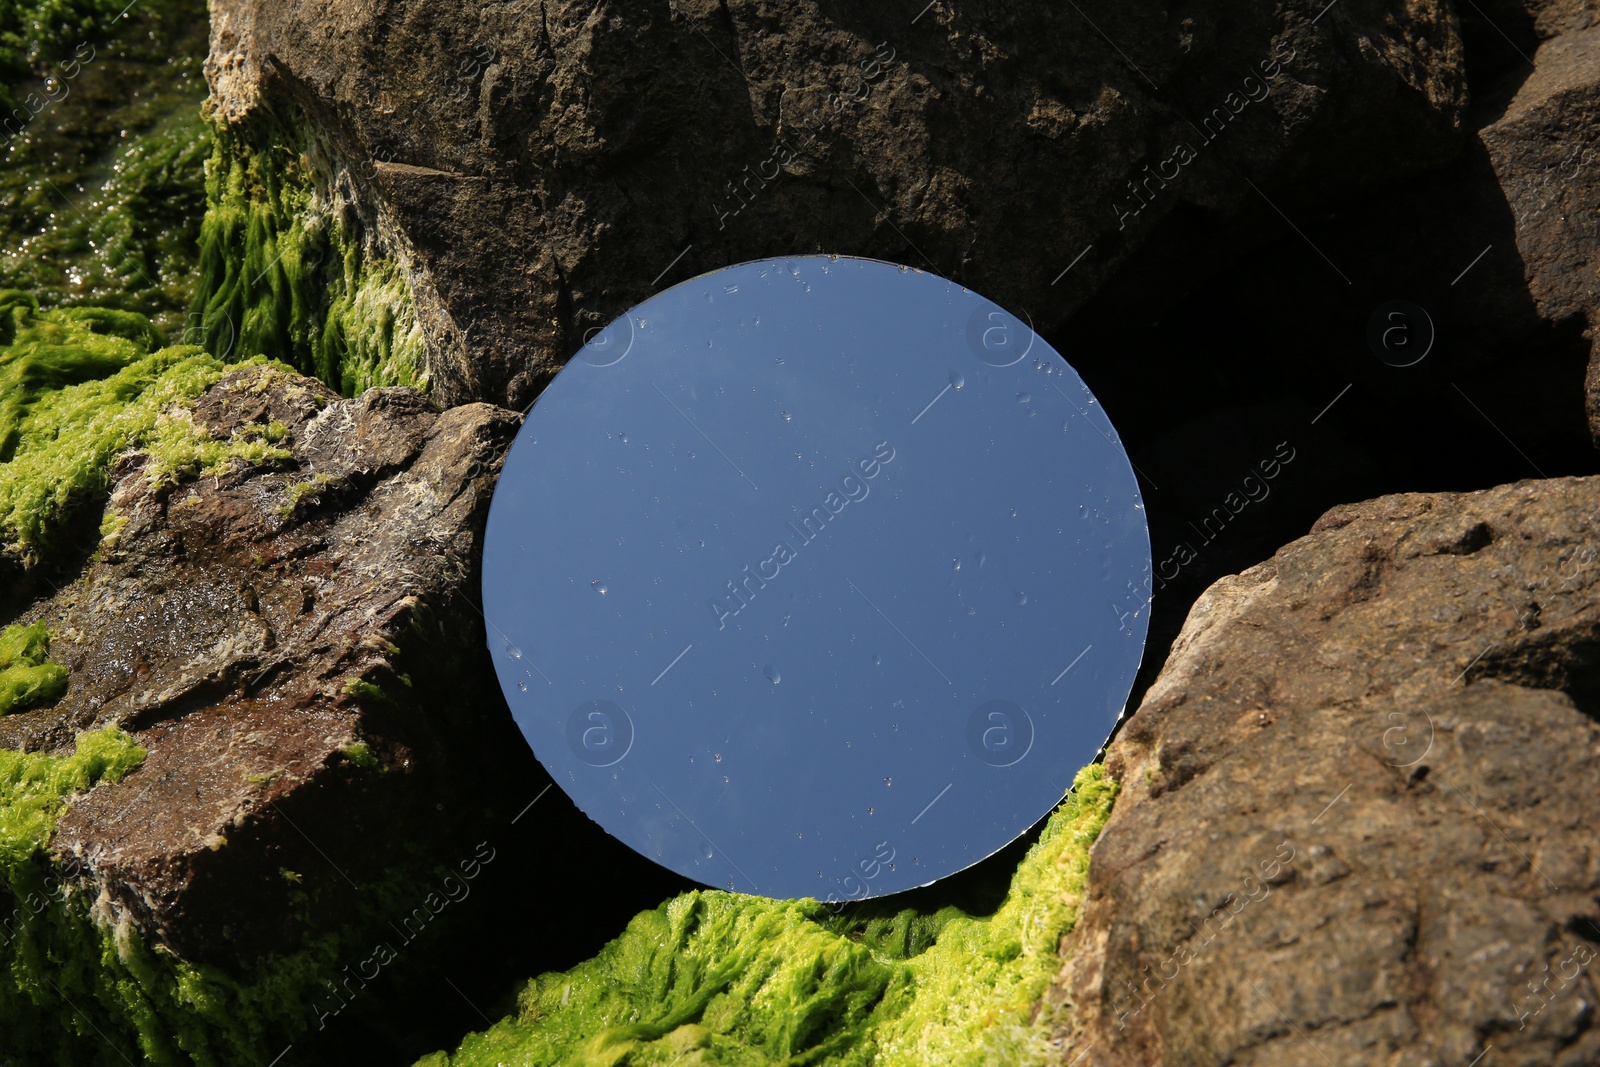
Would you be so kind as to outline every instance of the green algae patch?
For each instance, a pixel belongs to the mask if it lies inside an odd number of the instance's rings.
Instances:
[[[276,445],[286,435],[286,428],[279,424],[241,426],[232,432],[226,441],[195,425],[188,409],[177,407],[159,413],[143,447],[150,458],[145,474],[152,488],[171,488],[186,480],[200,476],[221,477],[246,467],[286,463],[293,460],[293,453]]]
[[[12,625],[0,632],[0,716],[54,703],[65,693],[69,674],[63,666],[48,661],[50,635],[44,622],[40,621],[28,626]]]
[[[23,869],[43,852],[69,796],[83,792],[101,780],[116,781],[140,766],[147,752],[116,727],[78,735],[75,752],[68,756],[0,750],[0,874],[16,893],[20,882],[27,882]]]
[[[210,128],[200,111],[206,92],[202,69],[208,40],[206,5],[200,0],[142,0],[135,5],[97,0],[0,0],[0,287],[33,291],[45,304],[113,307],[146,315],[167,341],[201,341],[198,331],[188,331],[184,320],[195,290],[199,222],[204,212],[204,163],[210,152]]]
[[[236,335],[238,352],[270,352],[349,397],[375,386],[404,385],[427,389],[426,346],[407,282],[394,260],[366,252],[350,211],[340,211],[320,193],[334,167],[307,138],[302,125],[286,126],[265,119],[236,127],[217,125],[214,152],[207,166],[207,211],[201,227],[199,288],[191,317],[206,336]]]
[[[304,1020],[306,996],[317,974],[334,966],[333,943],[286,958],[267,961],[261,980],[246,987],[211,969],[192,966],[147,943],[130,922],[99,912],[98,889],[75,859],[59,865],[47,851],[56,823],[73,797],[100,783],[118,781],[141,766],[147,751],[115,727],[80,734],[70,755],[0,750],[0,1026],[8,1062],[111,1066],[142,1062],[178,1067],[266,1063],[274,1056],[265,1040],[287,1029],[305,1030],[305,1021],[286,1028],[283,1020]]]
[[[595,957],[566,972],[541,975],[524,987],[516,1015],[466,1039],[454,1053],[437,1052],[416,1067],[606,1067],[683,1064],[753,1067],[811,1064],[914,1067],[1045,1063],[1052,1016],[1038,1007],[1059,965],[1058,942],[1078,922],[1090,849],[1110,812],[1118,787],[1095,765],[1085,768],[1019,867],[1003,904],[991,915],[970,915],[937,901],[893,914],[839,913],[814,900],[778,901],[711,891],[693,891],[639,916]]]
[[[28,295],[9,291],[0,294],[0,392],[0,553],[31,567],[58,545],[65,527],[78,510],[104,501],[112,458],[158,434],[158,421],[168,406],[198,396],[221,376],[227,366],[195,345],[148,351],[152,327],[141,315],[94,308],[64,308],[40,312]],[[173,431],[166,431],[162,439],[172,446]]]
[[[62,60],[75,53],[78,45],[95,43],[116,32],[118,21],[132,6],[123,0],[0,0],[0,87],[0,103],[10,110],[19,104],[20,84],[51,77]],[[140,7],[171,9],[183,6],[155,0],[145,0]]]
[[[1043,1064],[1047,1059],[1048,1018],[1033,1015],[1059,966],[1058,940],[1077,925],[1088,871],[1089,851],[1109,816],[1118,788],[1098,763],[1078,772],[1072,793],[1049,820],[1042,835],[1019,868],[1005,902],[992,917],[960,917],[946,924],[932,948],[904,964],[912,976],[903,1006],[885,1005],[886,1018],[875,1034],[880,1050],[876,1063],[890,1067],[942,1064],[977,1067],[989,1064]]]
[[[63,308],[41,311],[30,294],[0,290],[0,555],[32,567],[61,547],[74,516],[103,505],[113,459],[131,448],[148,453],[145,474],[153,489],[169,488],[189,478],[225,475],[243,467],[287,463],[293,456],[283,445],[288,429],[279,423],[243,425],[222,440],[196,424],[186,406],[232,368],[265,363],[263,356],[229,365],[191,344],[148,351],[157,339],[151,323],[139,314],[103,308]],[[113,515],[104,517],[99,532],[113,540],[126,520]]]

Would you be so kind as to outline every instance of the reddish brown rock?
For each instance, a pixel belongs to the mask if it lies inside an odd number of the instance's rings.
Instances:
[[[190,960],[241,967],[336,928],[341,907],[357,907],[346,885],[371,885],[417,857],[446,858],[469,846],[489,809],[522,802],[533,764],[498,698],[474,601],[479,539],[498,462],[520,422],[515,414],[481,404],[440,411],[413,389],[381,389],[344,401],[316,382],[264,366],[227,374],[194,404],[193,424],[218,442],[249,426],[267,427],[291,459],[152,488],[150,456],[132,453],[115,467],[108,515],[124,522],[84,575],[38,611],[58,634],[52,655],[70,669],[69,690],[57,706],[0,719],[0,747],[59,747],[81,730],[114,723],[133,733],[150,753],[138,773],[83,797],[62,819],[53,848],[78,857],[141,930]],[[292,903],[302,895],[324,902],[313,919]]]

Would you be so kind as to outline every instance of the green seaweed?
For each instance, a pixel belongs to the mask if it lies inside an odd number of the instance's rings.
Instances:
[[[235,126],[217,125],[213,155],[207,166],[207,210],[201,229],[198,291],[192,317],[206,337],[236,333],[239,352],[269,352],[350,397],[373,386],[404,385],[427,389],[426,348],[407,282],[393,259],[364,254],[362,243],[319,190],[329,166],[316,164],[322,155],[299,124],[285,125],[263,118]]]
[[[101,39],[127,5],[113,0],[0,0],[0,104],[7,113],[25,102],[19,99],[19,83],[45,79],[57,74],[55,67],[68,57],[76,43]]]
[[[39,311],[31,295],[0,290],[0,371],[0,553],[32,567],[54,548],[74,512],[104,499],[112,458],[155,437],[166,447],[164,471],[208,455],[190,440],[192,456],[180,456],[179,434],[162,415],[170,404],[196,397],[219,378],[227,366],[194,345],[147,351],[153,328],[139,315],[106,309],[68,308]]]
[[[712,891],[693,891],[639,916],[595,957],[566,972],[540,975],[523,988],[517,1014],[465,1039],[454,1053],[438,1052],[418,1062],[418,1067],[685,1065],[871,1064],[892,1067],[1045,1063],[1049,1027],[1058,1020],[1038,1006],[1060,962],[1056,946],[1078,919],[1091,845],[1105,823],[1118,788],[1097,764],[1083,770],[1018,869],[1005,900],[992,915],[969,915],[952,906],[887,914],[831,914],[828,906],[811,900],[779,901]]]
[[[0,287],[29,290],[49,306],[108,306],[146,315],[166,340],[203,341],[198,331],[185,329],[185,316],[194,294],[199,221],[204,209],[204,164],[210,149],[210,130],[199,109],[206,91],[201,69],[207,42],[205,5],[197,0],[143,0],[136,5],[98,0],[55,0],[18,4],[0,0]]]
[[[50,634],[44,622],[40,621],[28,626],[12,625],[0,632],[0,716],[51,703],[60,699],[67,687],[68,673],[63,666],[48,661]]]
[[[354,742],[341,747],[340,751],[352,765],[362,769],[372,769],[380,766],[380,761],[365,742]]]
[[[11,887],[14,896],[25,869],[43,852],[69,796],[83,791],[102,779],[116,781],[142,764],[146,751],[119,729],[109,728],[79,735],[73,755],[63,756],[0,749],[0,875]],[[12,627],[0,642],[10,639]]]

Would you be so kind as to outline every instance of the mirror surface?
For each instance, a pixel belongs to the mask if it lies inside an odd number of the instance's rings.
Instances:
[[[709,886],[781,898],[853,899],[908,890],[964,869],[1010,843],[1060,801],[1076,770],[1094,758],[1122,711],[1143,653],[1152,560],[1139,486],[1112,425],[1078,375],[1017,316],[941,277],[873,260],[808,256],[730,266],[660,292],[597,334],[540,395],[509,452],[493,499],[485,540],[483,592],[490,647],[509,705],[537,757],[591,819],[645,856]]]

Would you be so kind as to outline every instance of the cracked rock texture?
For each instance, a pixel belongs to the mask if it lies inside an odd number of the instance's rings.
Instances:
[[[79,580],[27,612],[59,634],[51,654],[71,671],[67,695],[53,707],[0,718],[0,747],[34,749],[69,745],[75,732],[112,723],[132,732],[149,753],[138,773],[80,798],[62,819],[52,848],[90,870],[115,909],[185,959],[237,968],[338,927],[350,885],[370,883],[416,857],[462,850],[490,807],[508,800],[531,761],[492,688],[472,583],[493,474],[520,421],[514,413],[479,404],[440,411],[410,388],[377,389],[344,401],[320,384],[270,366],[255,366],[228,373],[192,406],[195,427],[223,442],[241,427],[279,424],[294,460],[152,489],[144,452],[127,453],[114,468],[107,514],[123,522]],[[321,902],[314,917],[292,903],[302,893]]]
[[[1315,200],[1389,184],[1449,159],[1461,145],[1466,82],[1456,14],[1442,0],[1414,0],[1402,7],[1366,0],[1288,8],[1205,0],[1197,4],[933,5],[919,14],[811,0],[786,5],[698,0],[607,6],[575,1],[483,6],[436,0],[399,5],[342,0],[215,0],[208,74],[217,119],[242,125],[264,115],[307,128],[343,170],[330,198],[351,205],[406,272],[429,348],[429,377],[441,403],[486,400],[522,409],[591,332],[662,286],[732,262],[820,251],[890,258],[954,277],[1005,304],[1027,308],[1042,330],[1058,324],[1156,233],[1195,271],[1224,254],[1196,219],[1264,209],[1245,177],[1272,194]]]
[[[1089,1067],[1152,1065],[1470,1064],[1490,1046],[1495,1065],[1580,1067],[1599,1061],[1600,851],[1594,835],[1600,772],[1600,477],[1529,481],[1469,494],[1400,494],[1331,509],[1308,534],[1241,574],[1218,581],[1193,607],[1165,667],[1107,756],[1123,791],[1092,856],[1085,908],[1051,998],[1073,1005],[1060,1062]]]

